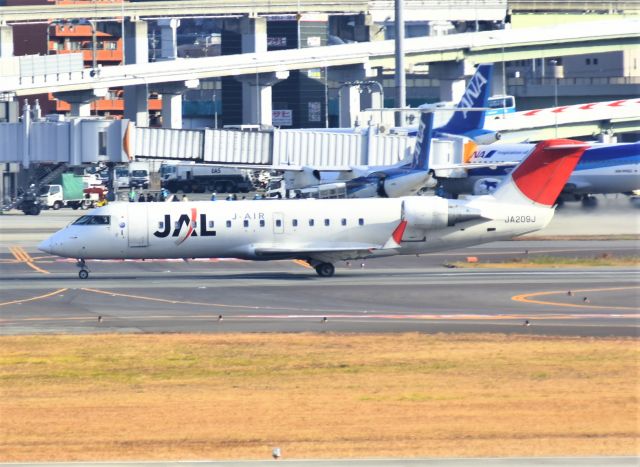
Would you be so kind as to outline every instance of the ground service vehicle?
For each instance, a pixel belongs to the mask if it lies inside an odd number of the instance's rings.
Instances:
[[[55,183],[41,186],[38,194],[38,198],[42,207],[46,209],[50,208],[56,210],[65,207],[70,207],[74,209],[82,208],[87,209],[94,206],[98,199],[94,196],[86,194],[84,190],[95,185],[96,180],[95,176],[87,176],[77,175],[73,173],[63,173]]]
[[[205,191],[223,193],[234,193],[238,192],[247,193],[253,189],[253,185],[247,175],[240,169],[232,167],[215,166],[204,164],[187,164],[163,164],[160,169],[161,182],[161,186],[173,193],[180,191],[186,193],[197,192],[201,193]]]
[[[139,187],[139,188],[148,189],[150,184],[150,171],[148,162],[131,162],[129,165],[129,183],[130,187],[134,188]]]

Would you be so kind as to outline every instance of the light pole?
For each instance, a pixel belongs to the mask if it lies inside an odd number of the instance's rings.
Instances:
[[[554,92],[554,101],[555,127],[555,137],[558,138],[558,83],[560,79],[564,77],[563,66],[559,64],[559,60],[554,59],[549,61],[553,66]]]

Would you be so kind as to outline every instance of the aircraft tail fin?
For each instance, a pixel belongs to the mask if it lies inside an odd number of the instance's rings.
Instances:
[[[457,109],[447,123],[443,126],[437,129],[440,132],[460,135],[474,130],[478,130],[484,128],[485,116],[485,111],[471,111],[465,110],[471,108],[486,108],[488,105],[488,100],[491,89],[491,84],[493,68],[493,64],[481,64],[477,68],[475,73],[469,82],[465,91],[460,101],[457,105]]]
[[[434,117],[432,112],[423,112],[420,117],[420,121],[415,145],[412,160],[408,168],[427,171],[429,167],[429,161],[431,145],[431,141],[433,126],[433,121]]]
[[[495,198],[505,202],[525,204],[537,204],[547,206],[553,206],[588,145],[580,141],[564,139],[554,139],[539,142],[529,154],[502,182],[493,194]]]

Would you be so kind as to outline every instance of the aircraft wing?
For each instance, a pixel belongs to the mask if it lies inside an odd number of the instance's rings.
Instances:
[[[227,167],[232,167],[240,169],[263,170],[288,171],[295,172],[300,172],[311,169],[321,172],[351,172],[353,168],[345,165],[329,166],[313,167],[297,165],[290,165],[288,164],[282,165],[247,164],[221,163],[219,165]]]
[[[486,168],[493,168],[509,166],[514,166],[520,163],[521,161],[498,161],[494,162],[477,162],[457,164],[440,164],[432,165],[430,168],[434,170],[465,169]]]
[[[290,258],[301,259],[310,258],[319,260],[324,262],[350,259],[365,258],[371,256],[373,251],[382,249],[383,245],[375,244],[359,243],[353,242],[337,246],[334,244],[321,245],[323,244],[314,244],[313,246],[295,245],[286,246],[278,245],[255,245],[254,252],[257,257],[264,257],[264,259],[286,259]]]

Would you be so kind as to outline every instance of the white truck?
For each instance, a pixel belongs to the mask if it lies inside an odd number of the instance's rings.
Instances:
[[[55,183],[40,186],[38,193],[38,197],[41,207],[45,209],[52,209],[56,210],[65,207],[88,209],[95,206],[100,199],[97,193],[100,183],[95,175],[77,175],[73,173],[62,173]],[[97,188],[89,192],[84,191],[92,188]]]
[[[133,188],[137,188],[148,189],[150,184],[150,170],[148,162],[129,162],[129,185]]]
[[[186,193],[197,192],[201,193],[205,192],[232,193],[240,192],[247,193],[253,189],[253,185],[247,174],[242,170],[237,168],[224,166],[216,166],[204,164],[188,163],[179,163],[175,164],[163,164],[160,168],[161,186],[172,193],[180,191]]]

